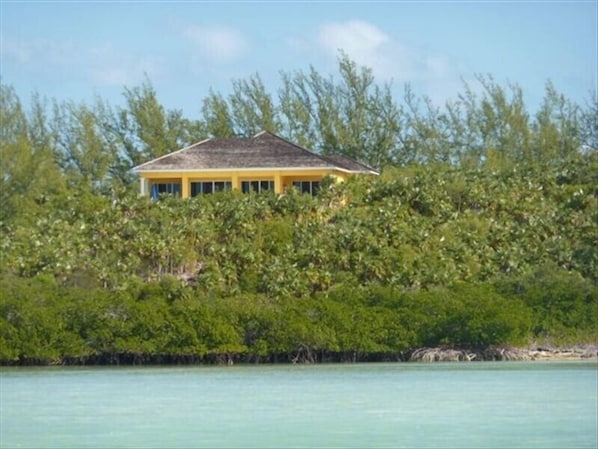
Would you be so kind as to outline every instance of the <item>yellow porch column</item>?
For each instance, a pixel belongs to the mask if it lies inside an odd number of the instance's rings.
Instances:
[[[277,194],[281,194],[283,193],[283,189],[282,178],[280,171],[276,171],[275,174],[274,178],[275,192]]]
[[[232,175],[231,181],[233,190],[239,190],[241,189],[238,172],[233,172]]]
[[[181,181],[182,185],[181,196],[183,198],[189,198],[190,196],[190,188],[189,177],[184,175],[183,174]]]

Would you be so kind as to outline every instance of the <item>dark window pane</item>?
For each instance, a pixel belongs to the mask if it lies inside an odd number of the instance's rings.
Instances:
[[[181,183],[155,183],[153,186],[152,191],[158,194],[172,194],[180,196],[181,192]]]
[[[261,192],[270,190],[274,190],[274,181],[260,181],[254,180],[256,181],[241,181],[241,188],[243,193],[256,192]],[[232,188],[232,182],[226,182],[226,188],[228,189]]]
[[[211,184],[213,184],[212,192],[220,192],[226,190],[231,190],[232,188],[232,182],[228,181],[215,181]],[[244,181],[242,184],[242,192],[247,193],[245,189],[247,189],[247,186]]]
[[[201,193],[201,183],[199,182],[192,182],[191,185],[191,196],[194,197]]]

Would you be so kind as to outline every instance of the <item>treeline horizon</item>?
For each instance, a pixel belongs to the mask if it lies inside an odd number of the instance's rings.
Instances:
[[[390,83],[377,83],[370,68],[359,66],[341,53],[338,60],[338,73],[326,76],[311,67],[307,71],[281,72],[281,87],[274,92],[268,90],[258,72],[246,78],[232,79],[232,93],[226,96],[214,91],[198,101],[202,111],[198,118],[184,117],[180,110],[166,108],[158,101],[158,94],[149,79],[137,86],[123,88],[124,106],[113,106],[98,96],[93,103],[51,100],[35,92],[28,106],[24,105],[12,87],[0,80],[2,131],[2,204],[10,204],[10,198],[32,188],[39,190],[69,187],[104,193],[117,186],[131,186],[136,178],[129,170],[137,165],[207,138],[250,137],[263,130],[269,131],[316,152],[346,155],[381,170],[388,166],[437,163],[466,167],[497,167],[518,164],[549,164],[575,157],[580,152],[598,152],[598,95],[590,91],[584,104],[576,104],[557,91],[550,81],[546,83],[544,97],[537,111],[529,111],[525,103],[523,91],[515,82],[502,86],[489,75],[478,75],[474,86],[463,82],[463,91],[443,105],[435,105],[426,95],[418,96],[405,83],[402,99],[394,98]],[[39,185],[23,185],[22,174],[38,174]]]
[[[597,265],[598,105],[595,93],[585,106],[572,103],[547,83],[544,103],[533,116],[527,110],[519,86],[500,87],[490,76],[479,78],[481,94],[468,87],[458,98],[439,109],[406,88],[404,102],[395,102],[387,85],[376,84],[370,70],[340,56],[338,77],[325,77],[313,70],[283,74],[283,86],[274,97],[257,76],[233,82],[233,93],[226,97],[214,92],[203,100],[202,116],[194,121],[161,106],[150,81],[124,91],[126,107],[112,107],[99,98],[94,104],[47,102],[36,96],[27,110],[11,87],[1,83],[0,272],[0,364],[238,361],[298,361],[398,359],[412,348],[439,345],[480,348],[492,345],[523,345],[536,341],[560,344],[596,342],[598,311]],[[154,203],[138,196],[138,180],[129,172],[133,166],[208,137],[249,136],[265,129],[315,151],[347,155],[381,169],[380,177],[356,177],[342,184],[326,183],[316,198],[293,191],[255,195],[225,192],[184,200],[166,197]]]

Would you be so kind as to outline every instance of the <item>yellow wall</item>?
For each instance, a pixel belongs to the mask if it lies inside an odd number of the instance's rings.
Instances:
[[[282,193],[286,188],[291,187],[294,181],[318,181],[322,179],[327,175],[334,177],[338,181],[342,181],[348,177],[347,173],[334,170],[258,170],[254,171],[226,171],[204,172],[162,172],[140,173],[140,178],[148,180],[148,188],[146,194],[150,193],[152,184],[157,182],[162,183],[181,183],[181,196],[187,199],[190,195],[190,190],[191,182],[206,181],[228,181],[232,183],[233,189],[240,190],[242,181],[255,181],[270,180],[275,182],[275,193]]]

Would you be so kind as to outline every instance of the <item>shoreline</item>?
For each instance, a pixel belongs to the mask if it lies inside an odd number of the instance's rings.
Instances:
[[[526,347],[492,346],[482,348],[460,347],[426,347],[411,349],[397,354],[349,353],[324,353],[312,352],[276,354],[264,357],[257,357],[246,354],[213,354],[200,357],[194,356],[151,355],[126,353],[122,354],[107,354],[88,357],[67,357],[56,361],[36,360],[0,361],[0,366],[137,366],[168,365],[228,365],[285,364],[360,363],[393,362],[400,363],[470,362],[493,361],[590,361],[595,360],[598,364],[598,343],[561,346],[542,345],[534,344]]]

